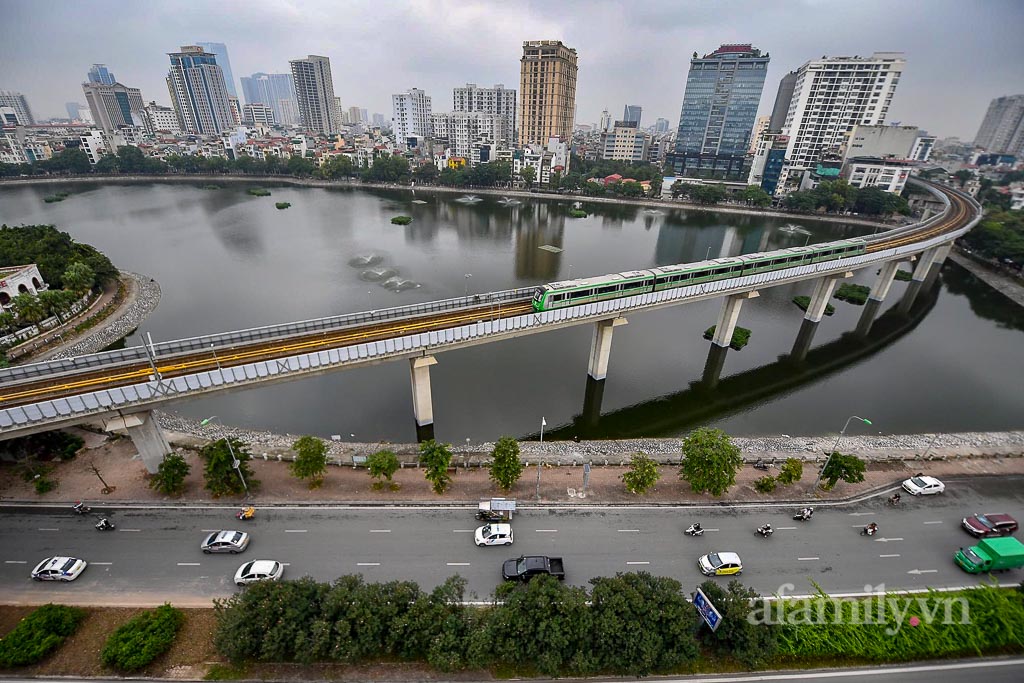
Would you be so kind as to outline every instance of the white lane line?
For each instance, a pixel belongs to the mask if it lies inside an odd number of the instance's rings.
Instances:
[[[202,563],[194,562],[179,562],[178,561],[177,566],[200,566],[201,564]]]
[[[60,530],[56,528],[39,528],[38,531],[56,532]]]
[[[798,527],[792,526],[794,527],[775,527],[776,530],[794,530]]]
[[[457,529],[453,530],[453,533],[474,533],[475,530],[471,529]]]
[[[283,531],[286,533],[307,533],[308,531],[309,530],[301,529],[287,529]]]
[[[370,533],[391,533],[391,529],[372,529],[371,528]]]
[[[618,529],[617,531],[621,533],[639,533],[640,529]]]
[[[557,533],[557,529],[538,529],[534,531],[537,533]]]
[[[220,531],[219,529],[201,529],[202,532],[206,533],[210,533]]]
[[[704,531],[715,532],[717,532],[721,530],[718,528],[705,528]]]
[[[900,554],[882,554],[878,556],[881,558],[897,558],[901,556]]]
[[[944,522],[940,520],[938,521],[926,521],[922,523],[926,525],[930,525],[943,524]]]
[[[798,561],[813,561],[820,560],[820,557],[797,557]]]
[[[112,562],[91,562],[88,564],[94,565],[105,566],[109,566],[113,564]]]
[[[471,563],[467,562],[449,562],[445,564],[448,566],[470,566]]]
[[[648,565],[651,563],[648,561],[627,561],[626,564],[629,565]]]
[[[291,563],[281,563],[283,567],[284,566],[290,566]]]
[[[380,566],[380,562],[359,562],[358,561],[357,566]]]
[[[141,529],[120,529],[120,531],[125,532],[141,532]]]
[[[27,564],[27,561],[13,561],[9,560],[4,562],[6,564]]]

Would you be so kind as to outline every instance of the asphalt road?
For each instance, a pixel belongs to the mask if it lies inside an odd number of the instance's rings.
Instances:
[[[859,503],[832,507],[818,506],[811,522],[792,521],[793,507],[693,508],[637,507],[523,508],[513,519],[514,546],[476,548],[471,537],[478,523],[469,508],[261,508],[252,522],[235,521],[233,508],[100,508],[118,524],[115,532],[93,530],[94,516],[77,516],[67,509],[0,509],[0,601],[35,603],[50,600],[99,604],[148,604],[165,599],[181,605],[198,604],[237,592],[231,577],[243,561],[272,558],[286,563],[285,579],[307,575],[326,582],[344,574],[362,573],[368,581],[411,580],[428,590],[456,572],[468,580],[469,599],[487,600],[500,578],[501,561],[522,553],[563,556],[569,584],[586,585],[592,577],[642,570],[679,579],[688,590],[704,580],[696,566],[697,557],[709,551],[735,551],[744,559],[741,581],[763,593],[807,594],[814,591],[813,581],[832,594],[972,585],[987,579],[966,574],[951,562],[956,549],[973,541],[959,526],[962,516],[978,512],[1007,512],[1024,521],[1024,487],[1018,478],[948,480],[946,493],[925,498],[905,496],[901,509],[887,508],[884,495]],[[77,581],[68,584],[31,582],[28,574],[37,562],[54,554],[81,557],[91,564]],[[242,555],[203,555],[198,546],[208,530],[243,528],[253,536],[249,549]],[[708,529],[702,538],[685,537],[681,530],[697,519]],[[762,540],[753,530],[766,521],[776,528],[775,536]],[[997,575],[1003,584],[1024,581],[1024,570]],[[859,536],[859,528],[870,521],[879,523],[876,537]]]

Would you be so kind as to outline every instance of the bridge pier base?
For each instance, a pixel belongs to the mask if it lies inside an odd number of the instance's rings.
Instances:
[[[731,343],[742,305],[744,300],[758,297],[760,293],[755,290],[727,296],[724,301],[717,321],[712,344],[722,347],[728,347]]]
[[[919,254],[917,263],[912,276],[912,281],[919,282],[923,282],[927,277],[932,265],[936,260],[937,256],[942,247],[940,246],[930,248]]]
[[[819,326],[819,321],[810,320],[805,318],[802,323],[789,357],[792,362],[799,363],[804,362],[811,345],[814,336]]]
[[[719,346],[713,343],[710,347],[703,371],[701,381],[702,387],[707,390],[714,390],[718,385],[720,378],[729,349],[728,346]]]
[[[410,359],[410,373],[414,416],[417,429],[417,438],[421,441],[433,438],[433,423],[432,400],[429,367],[437,363],[435,356],[423,356]]]
[[[897,307],[897,311],[904,316],[908,316],[918,295],[924,286],[924,282],[916,279],[910,282],[901,299]]]
[[[882,300],[869,298],[865,305],[859,318],[855,331],[855,336],[862,339],[867,337],[882,305]]]
[[[892,260],[883,264],[869,294],[869,300],[881,302],[884,301],[890,289],[900,262],[899,260]]]
[[[594,429],[599,425],[605,384],[605,380],[597,380],[588,375],[586,385],[581,421],[582,425],[588,429]]]
[[[805,320],[816,323],[821,321],[825,314],[826,308],[834,290],[836,284],[839,280],[849,278],[853,276],[852,272],[849,271],[839,274],[824,276],[817,281],[813,290],[807,310],[804,317]]]
[[[614,328],[621,325],[625,325],[629,321],[620,317],[609,320],[598,321],[595,325],[588,366],[588,376],[596,380],[602,380],[606,378],[610,355],[612,337]]]
[[[104,431],[111,432],[117,430],[125,430],[129,436],[149,474],[155,474],[166,455],[173,452],[164,434],[150,411],[126,415],[121,415],[104,421]]]

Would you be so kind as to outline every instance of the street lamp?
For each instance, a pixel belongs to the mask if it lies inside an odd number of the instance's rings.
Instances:
[[[232,460],[232,466],[236,471],[244,488],[246,497],[248,497],[249,493],[248,487],[240,468],[240,461],[235,454],[231,442],[230,437],[225,437],[225,441],[228,447]],[[219,417],[215,415],[204,419],[200,423],[201,426],[206,426]]]
[[[216,364],[216,366],[219,372],[223,372],[217,356],[215,346],[214,344],[210,344],[211,351]]]
[[[868,425],[873,424],[870,420],[854,415],[848,418],[837,438],[832,449],[830,451],[825,463],[819,472],[813,487],[816,491],[825,470],[833,455],[837,450],[839,443],[850,423],[854,418]]]
[[[466,274],[464,274],[464,279],[465,285],[464,296],[468,298],[468,284],[469,280],[472,276],[471,272]]]
[[[540,443],[543,443],[544,429],[546,425],[546,418],[542,417],[540,433]]]

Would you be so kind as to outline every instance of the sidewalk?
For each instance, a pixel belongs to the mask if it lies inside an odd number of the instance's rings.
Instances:
[[[854,450],[850,451],[870,461],[864,483],[854,484],[839,483],[832,492],[814,492],[812,487],[818,466],[807,460],[802,481],[769,494],[755,492],[753,482],[766,474],[778,474],[777,467],[766,473],[746,464],[737,475],[736,485],[720,498],[694,492],[678,476],[678,467],[670,464],[660,465],[661,481],[642,497],[627,492],[620,478],[626,467],[594,464],[583,495],[583,467],[579,464],[530,466],[510,492],[502,493],[489,479],[487,469],[481,466],[485,452],[464,460],[474,465],[456,467],[449,490],[443,495],[434,494],[421,469],[407,465],[395,474],[398,491],[374,490],[367,470],[346,465],[330,465],[323,487],[312,491],[290,474],[287,460],[279,461],[273,455],[264,460],[255,447],[252,468],[261,485],[250,498],[256,506],[280,504],[460,504],[475,505],[479,500],[502,495],[517,500],[520,504],[607,505],[759,503],[811,501],[840,501],[895,486],[918,471],[943,479],[971,476],[1024,476],[1024,458],[1019,450],[1013,455],[979,454],[976,448],[969,454],[943,453],[943,459],[920,460],[908,452],[906,461]],[[87,443],[73,461],[55,463],[50,478],[59,483],[55,490],[38,496],[30,484],[20,480],[10,463],[0,464],[0,502],[33,502],[59,504],[82,499],[93,503],[208,504],[236,505],[241,498],[215,499],[203,488],[201,460],[195,451],[180,449],[192,467],[184,496],[173,500],[148,488],[148,477],[129,439],[78,430]],[[93,462],[114,492],[101,495],[102,484],[89,467]],[[539,495],[536,479],[540,469]],[[785,457],[785,452],[767,456]]]

